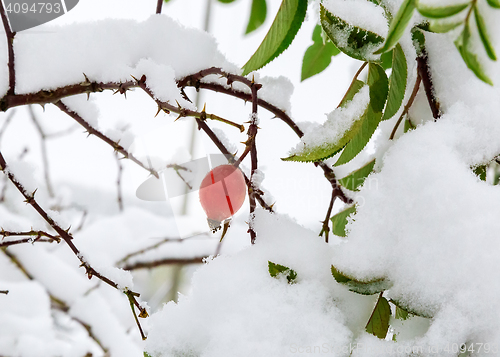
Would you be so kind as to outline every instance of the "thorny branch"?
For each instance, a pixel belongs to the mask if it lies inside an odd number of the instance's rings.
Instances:
[[[251,171],[250,184],[248,187],[250,210],[249,232],[251,239],[251,243],[254,244],[256,239],[256,233],[253,228],[254,216],[256,205],[254,192],[257,188],[254,183],[254,176],[258,168],[258,164],[256,142],[256,137],[258,130],[257,122],[258,124],[258,97],[257,93],[261,86],[260,84],[255,83],[253,79],[252,79],[250,87],[252,94],[252,111],[250,123],[247,134],[248,135],[247,146],[250,146],[251,164]]]
[[[8,60],[9,82],[9,88],[6,94],[14,95],[15,91],[15,85],[16,81],[15,76],[14,50],[13,45],[15,34],[12,30],[9,23],[5,10],[4,6],[2,1],[0,1],[0,16],[1,16],[4,28],[6,34],[8,50]]]
[[[81,253],[72,241],[73,237],[69,231],[71,229],[69,228],[65,230],[49,216],[47,212],[41,207],[35,199],[36,189],[33,193],[28,193],[25,188],[15,175],[7,169],[8,167],[2,153],[0,151],[0,168],[11,182],[24,197],[26,203],[31,205],[37,212],[58,234],[66,243],[81,262],[81,266],[85,268],[88,278],[90,279],[94,276],[116,289],[124,292],[127,296],[140,310],[140,317],[146,317],[147,315],[146,309],[140,305],[136,299],[140,295],[126,288],[124,290],[119,287],[117,283],[96,271],[85,259]],[[142,329],[139,324],[139,329],[144,340],[147,337],[142,333]]]

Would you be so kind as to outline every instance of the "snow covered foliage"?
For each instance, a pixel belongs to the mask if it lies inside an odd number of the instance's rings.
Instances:
[[[326,0],[320,1],[284,0],[276,5],[273,24],[265,22],[268,2],[253,0],[247,29],[250,33],[265,23],[269,30],[248,62],[234,63],[219,48],[215,37],[160,14],[163,1],[158,2],[158,13],[141,21],[107,18],[93,22],[41,27],[42,31],[11,32],[6,25],[0,48],[0,110],[0,170],[0,356],[188,356],[197,357],[326,355],[333,356],[500,356],[500,264],[499,260],[500,202],[500,72],[495,51],[500,47],[500,2],[496,0]],[[343,85],[343,93],[324,118],[293,118],[296,108],[315,105],[316,92],[306,99],[293,95],[302,84],[281,75],[264,76],[266,69],[282,60],[301,41],[299,28],[313,28],[313,41],[303,57],[302,80],[326,79],[314,89],[321,92]],[[232,217],[214,227],[199,221],[198,177],[210,177],[211,165],[236,165],[244,176],[247,194],[243,207],[235,212],[226,186],[224,200],[204,198],[207,203],[228,204]],[[326,77],[341,58],[358,66],[349,84]],[[203,150],[197,150],[187,123],[192,123],[206,141]],[[194,90],[211,94],[208,105],[196,105]],[[178,180],[177,194],[165,181],[165,171]],[[296,211],[280,203],[292,197],[298,205]],[[138,110],[131,109],[129,102],[139,103]],[[33,104],[46,106],[45,114]],[[235,99],[249,104],[238,107]]]

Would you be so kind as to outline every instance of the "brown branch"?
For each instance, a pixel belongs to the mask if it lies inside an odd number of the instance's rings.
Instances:
[[[34,124],[39,134],[40,138],[41,153],[43,165],[45,182],[49,196],[53,199],[55,196],[52,184],[50,177],[49,164],[47,149],[46,141],[47,137],[33,110],[32,106],[28,106],[28,110],[30,117]]]
[[[51,239],[42,238],[38,239],[28,238],[24,238],[26,239],[13,240],[15,241],[0,242],[0,248],[16,245],[20,244],[29,243],[40,242],[51,243],[55,241]]]
[[[256,233],[253,228],[254,214],[256,208],[255,195],[256,189],[259,188],[255,186],[253,181],[254,175],[258,169],[258,164],[256,142],[256,137],[258,130],[258,97],[257,93],[261,86],[260,84],[255,83],[253,79],[252,80],[250,88],[252,93],[252,113],[249,128],[247,133],[248,137],[248,145],[250,146],[251,166],[251,174],[250,179],[251,183],[248,188],[250,211],[249,227],[248,231],[251,238],[251,244],[254,244],[256,239]]]
[[[330,218],[332,209],[336,198],[337,197],[334,190],[332,190],[332,194],[328,209],[326,215],[325,220],[321,223],[323,223],[321,233],[320,231],[319,236],[322,236],[323,232],[325,235],[325,243],[329,243],[329,231],[330,233],[329,222]]]
[[[347,96],[354,84],[358,77],[361,73],[368,63],[369,62],[364,62],[360,67],[353,78],[350,85],[345,93],[344,97],[341,100],[337,107],[337,108],[341,106],[341,103],[345,100]]]
[[[165,0],[157,0],[156,10],[156,14],[161,14],[162,10],[163,1]]]
[[[433,116],[436,121],[441,115],[440,104],[435,96],[435,92],[432,81],[430,68],[428,62],[428,55],[424,46],[421,50],[421,54],[417,58],[417,69],[422,81],[430,108]]]
[[[128,289],[122,290],[117,283],[96,271],[87,261],[72,241],[72,236],[69,232],[70,228],[65,230],[49,216],[47,212],[41,207],[35,199],[36,189],[33,193],[28,193],[25,188],[8,168],[7,164],[1,152],[0,153],[0,168],[25,199],[26,203],[31,205],[37,212],[58,234],[66,243],[81,262],[81,266],[85,268],[88,278],[90,279],[94,276],[116,289],[121,291],[134,301],[135,305],[141,310],[140,316],[147,316],[146,309],[141,306],[135,298],[140,295]],[[143,329],[139,328],[141,332],[141,334]]]
[[[72,118],[83,127],[84,127],[89,135],[94,135],[112,147],[117,152],[123,155],[125,158],[129,159],[143,168],[149,172],[158,179],[159,175],[156,170],[148,167],[134,156],[122,147],[119,143],[114,141],[110,138],[105,135],[98,130],[94,128],[77,113],[69,108],[63,103],[59,101],[54,103],[59,109],[68,115]]]
[[[417,73],[417,76],[415,84],[411,95],[400,116],[393,129],[389,138],[391,140],[393,140],[396,133],[397,129],[405,115],[407,114],[409,110],[412,105],[420,87],[421,79],[420,73]]]
[[[9,113],[5,119],[4,123],[1,129],[0,130],[0,142],[7,128],[10,123],[16,112],[16,108]]]
[[[123,207],[122,188],[121,181],[123,169],[121,162],[118,157],[118,155],[115,151],[115,156],[118,168],[117,181],[116,179],[117,191],[117,200],[120,213],[121,212],[123,212],[124,206]]]
[[[152,261],[141,262],[137,262],[125,265],[122,268],[125,270],[148,269],[154,268],[159,266],[177,264],[182,265],[195,264],[199,264],[204,262],[202,261],[208,257],[206,256],[197,256],[199,257],[187,258],[171,258],[163,259]]]
[[[0,1],[0,16],[1,16],[4,28],[6,34],[8,50],[8,58],[9,88],[7,93],[13,95],[15,92],[15,85],[16,81],[15,76],[15,62],[13,45],[15,34],[12,30],[10,26],[9,21],[6,14],[4,6],[2,1]]]
[[[10,292],[7,290],[0,290],[0,294],[4,294],[6,295]]]

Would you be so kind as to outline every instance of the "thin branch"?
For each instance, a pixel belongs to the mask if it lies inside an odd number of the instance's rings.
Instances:
[[[325,220],[321,223],[323,223],[321,233],[320,231],[319,236],[322,236],[323,232],[325,235],[325,243],[329,243],[329,231],[330,233],[329,223],[332,210],[336,197],[337,197],[334,190],[332,190],[332,194],[328,209],[326,215]]]
[[[7,290],[0,290],[0,294],[4,294],[6,295],[10,292]]]
[[[346,99],[347,96],[354,84],[358,77],[361,73],[368,63],[369,62],[364,62],[360,67],[353,78],[349,87],[345,93],[344,97],[342,98],[337,107],[340,107],[342,102]]]
[[[156,14],[161,14],[162,10],[163,1],[165,0],[157,0],[156,10]]]
[[[405,115],[409,113],[408,112],[413,103],[416,96],[420,87],[421,79],[420,73],[417,73],[417,76],[415,84],[411,95],[400,116],[393,129],[389,138],[391,140],[393,140],[396,133],[397,129]]]
[[[123,167],[118,157],[118,155],[115,151],[115,156],[118,168],[117,181],[116,179],[117,191],[117,201],[120,213],[121,211],[122,213],[124,208],[123,204],[122,191],[121,178],[122,180]]]
[[[137,262],[129,264],[123,266],[122,269],[127,270],[145,269],[149,269],[154,268],[160,266],[167,265],[180,264],[178,265],[198,264],[202,263],[208,256],[197,256],[199,257],[187,258],[171,258],[163,259],[152,261],[141,262]]]
[[[1,129],[0,130],[0,142],[7,128],[10,123],[16,112],[16,110],[14,109],[8,114],[4,121],[4,123]]]
[[[88,278],[90,279],[94,276],[116,289],[121,291],[134,301],[135,305],[140,309],[140,316],[147,316],[146,309],[139,304],[135,298],[140,295],[126,288],[125,290],[121,289],[117,283],[96,271],[87,261],[72,241],[73,237],[69,232],[70,228],[65,230],[49,216],[47,212],[41,207],[35,199],[36,189],[33,193],[28,193],[25,188],[8,168],[7,164],[1,152],[0,153],[0,168],[18,190],[24,197],[26,203],[31,205],[37,212],[58,234],[66,243],[81,262],[81,266],[85,268]],[[141,332],[141,334],[143,329],[139,328]]]
[[[8,50],[8,59],[9,81],[9,88],[7,93],[13,95],[15,92],[15,85],[16,81],[15,74],[15,62],[13,45],[15,34],[12,30],[10,26],[9,21],[7,17],[3,3],[3,1],[0,1],[0,16],[1,16],[4,28],[6,34]]]
[[[428,102],[434,118],[436,121],[441,115],[440,104],[435,96],[435,92],[432,81],[430,68],[428,62],[428,55],[424,46],[421,50],[421,55],[417,57],[417,69],[422,81],[426,94]]]
[[[25,239],[14,240],[12,241],[0,242],[0,248],[16,245],[20,244],[29,243],[40,242],[51,243],[55,241],[51,239],[42,238],[38,239],[29,238],[25,238]]]
[[[41,153],[44,172],[44,178],[48,193],[51,198],[54,198],[55,196],[50,176],[49,164],[46,141],[47,137],[33,110],[32,106],[28,106],[28,110],[30,117],[34,124],[39,134],[40,138]]]
[[[254,184],[253,178],[258,169],[258,164],[256,142],[256,137],[258,130],[258,97],[257,93],[261,86],[260,84],[255,83],[253,78],[250,86],[252,94],[252,113],[249,128],[247,133],[248,137],[247,143],[250,147],[251,165],[251,174],[250,179],[251,183],[248,187],[250,210],[249,227],[248,231],[251,238],[251,244],[254,244],[256,239],[256,233],[253,228],[254,216],[256,206],[255,197],[255,193],[258,188]]]
[[[135,156],[129,152],[117,142],[116,142],[102,133],[98,130],[94,128],[77,113],[69,108],[63,103],[60,101],[54,103],[59,109],[68,115],[86,129],[88,135],[94,135],[105,142],[113,148],[117,152],[123,155],[124,157],[129,159],[143,168],[149,172],[158,179],[159,177],[157,171],[152,168],[147,167],[139,160]]]

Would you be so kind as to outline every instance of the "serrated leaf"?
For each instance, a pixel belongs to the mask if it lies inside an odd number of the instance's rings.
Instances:
[[[430,22],[428,30],[431,32],[438,33],[445,33],[450,31],[463,24],[463,20],[461,20],[450,22],[435,20],[434,20]]]
[[[373,170],[375,163],[375,158],[369,162],[362,167],[355,171],[351,173],[347,176],[338,180],[339,183],[344,187],[352,191],[358,191],[358,189],[364,182],[366,178]]]
[[[397,319],[404,320],[408,320],[406,319],[410,318],[410,314],[405,310],[398,306],[396,306],[395,317]]]
[[[466,23],[462,32],[460,36],[455,40],[455,44],[459,51],[465,63],[469,69],[471,69],[476,76],[477,77],[484,82],[493,86],[493,82],[491,80],[486,74],[483,68],[476,55],[469,50],[470,32],[469,25],[470,24]]]
[[[366,331],[376,336],[381,339],[383,339],[386,337],[389,326],[389,322],[391,314],[391,309],[386,297],[380,296],[369,320],[366,326]]]
[[[297,277],[297,273],[293,270],[285,266],[268,261],[268,267],[269,273],[271,277],[278,278],[282,275],[286,276],[286,278],[289,284],[290,284],[294,283]]]
[[[430,6],[423,4],[419,1],[417,4],[417,9],[423,16],[436,19],[448,17],[452,16],[459,13],[469,6],[469,3],[445,6],[438,7]]]
[[[350,291],[360,294],[365,295],[371,295],[379,293],[390,288],[391,284],[383,278],[369,281],[361,281],[347,275],[339,271],[336,267],[332,265],[331,270],[332,275],[337,282],[341,284],[346,286]]]
[[[500,0],[487,0],[487,3],[492,7],[498,9],[500,9]]]
[[[364,61],[369,61],[376,60],[378,56],[373,56],[373,50],[383,43],[384,38],[377,34],[350,24],[329,12],[321,3],[320,6],[320,18],[323,29],[337,48],[349,56]]]
[[[398,111],[402,104],[405,93],[407,81],[407,63],[405,55],[400,45],[397,44],[393,52],[393,65],[389,83],[389,89],[387,103],[382,120],[386,120],[392,118]]]
[[[331,57],[336,55],[341,52],[339,51],[332,42],[328,41],[324,44],[321,35],[321,28],[318,24],[314,29],[313,36],[314,43],[306,51],[303,60],[301,76],[301,81],[321,72],[327,68],[331,62]]]
[[[304,20],[307,8],[307,1],[303,0],[283,0],[276,16],[269,30],[261,44],[257,50],[243,67],[243,76],[253,71],[261,68],[270,62],[287,49],[294,39]]]
[[[359,126],[356,132],[345,146],[344,150],[335,164],[337,166],[344,164],[350,161],[360,153],[369,141],[381,121],[382,113],[388,94],[388,80],[384,70],[380,65],[370,62],[367,83],[370,89],[370,102],[367,109],[361,119],[356,122]]]
[[[356,206],[352,206],[338,213],[332,217],[330,219],[332,223],[332,233],[338,236],[344,237],[346,236],[345,227],[347,223],[347,219],[351,214],[356,212]]]
[[[408,24],[412,17],[415,6],[415,0],[405,0],[400,7],[398,11],[391,22],[388,33],[387,38],[384,44],[380,49],[375,52],[375,54],[385,52],[391,49],[396,45],[403,34]]]
[[[265,21],[267,13],[267,5],[266,0],[252,0],[252,4],[250,14],[249,20],[246,29],[245,34],[248,34],[253,31],[260,27]]]
[[[483,17],[480,13],[476,3],[474,6],[474,11],[477,28],[482,42],[488,56],[491,60],[496,61],[497,59],[495,51],[488,34],[486,25]]]
[[[473,169],[474,174],[478,176],[480,180],[485,181],[486,181],[486,165],[480,165]]]
[[[382,54],[380,58],[380,63],[383,69],[386,70],[392,67],[393,50],[392,50]]]
[[[339,107],[345,107],[353,98],[365,84],[364,82],[356,79],[349,88],[339,105]]]

